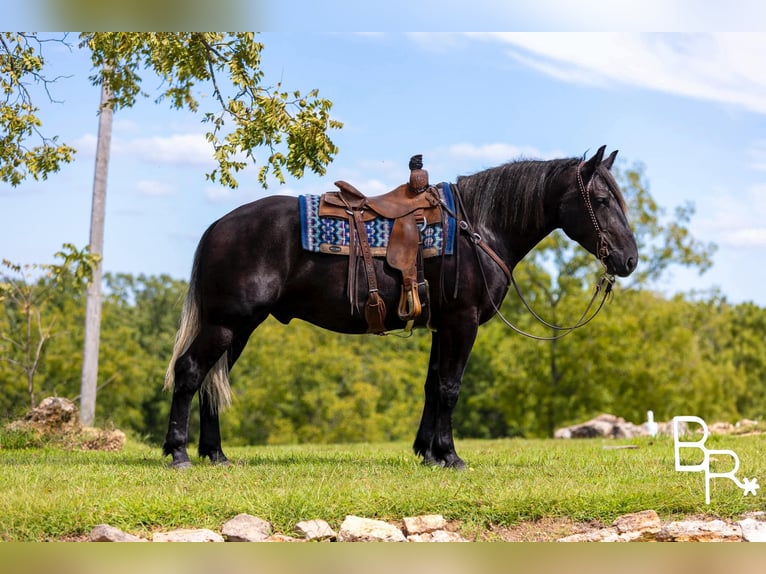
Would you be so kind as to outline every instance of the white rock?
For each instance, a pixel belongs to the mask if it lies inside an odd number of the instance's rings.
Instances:
[[[340,528],[338,535],[338,540],[342,542],[365,541],[398,542],[405,542],[406,538],[399,528],[383,521],[379,520],[363,518],[351,515],[347,515]]]
[[[331,540],[337,537],[336,533],[325,520],[318,519],[313,520],[303,521],[296,524],[295,530],[307,540]]]
[[[761,521],[751,518],[747,518],[736,523],[741,528],[743,540],[749,542],[766,542],[766,522]]]
[[[711,521],[679,521],[669,523],[661,528],[656,537],[657,541],[698,541],[703,542],[726,541],[740,541],[742,538],[742,531],[738,526],[729,524],[721,520],[713,520]]]
[[[105,524],[101,524],[94,527],[89,536],[89,541],[94,542],[146,542],[146,540],[136,536],[127,533],[115,527]]]
[[[242,512],[225,523],[222,528],[222,533],[226,541],[231,542],[256,542],[265,541],[272,533],[272,525],[267,521],[262,519]]]
[[[458,533],[444,530],[436,530],[436,531],[417,534],[407,536],[407,540],[411,542],[469,542]]]
[[[152,538],[152,542],[225,542],[222,536],[208,529],[178,529],[173,531],[155,533]]]
[[[438,530],[443,530],[447,525],[446,521],[442,515],[420,515],[422,516],[410,517],[406,517],[403,519],[404,525],[404,530],[407,535],[421,534],[431,532]]]

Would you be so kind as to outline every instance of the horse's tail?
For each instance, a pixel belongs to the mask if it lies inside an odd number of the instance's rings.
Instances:
[[[201,330],[201,298],[198,286],[198,277],[201,251],[207,237],[215,225],[215,222],[205,232],[200,241],[195,254],[187,293],[183,304],[179,328],[176,335],[173,351],[165,376],[164,390],[171,390],[175,382],[175,366],[177,361],[188,349]],[[200,389],[200,395],[203,400],[210,400],[214,410],[231,405],[231,395],[228,372],[228,352],[224,352],[207,374]]]

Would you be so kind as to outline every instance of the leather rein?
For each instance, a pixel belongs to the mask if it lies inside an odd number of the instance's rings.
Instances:
[[[584,161],[577,166],[577,178],[579,189],[589,215],[597,234],[597,256],[604,269],[595,287],[593,295],[580,317],[572,326],[564,327],[553,324],[540,317],[532,308],[522,293],[510,269],[497,254],[472,227],[465,216],[465,210],[456,184],[452,184],[458,213],[462,213],[462,219],[454,213],[450,213],[458,222],[459,228],[465,232],[472,243],[487,294],[494,311],[505,324],[517,333],[532,339],[543,341],[553,341],[561,338],[591,322],[601,310],[611,292],[615,281],[614,276],[607,272],[605,261],[609,254],[609,247],[595,214],[590,197],[590,181],[587,187],[583,181],[581,172]],[[519,298],[525,307],[538,322],[560,333],[546,337],[531,334],[514,325],[503,315],[497,303],[492,299],[488,282],[478,249],[480,249],[489,256],[505,275],[508,284],[513,286]],[[602,298],[593,313],[589,314],[600,293]],[[452,211],[444,205],[448,212]]]

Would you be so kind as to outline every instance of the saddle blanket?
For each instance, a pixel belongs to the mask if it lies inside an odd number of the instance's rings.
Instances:
[[[299,195],[301,225],[302,245],[305,250],[324,253],[349,255],[350,230],[348,220],[330,217],[319,217],[320,195]],[[443,253],[449,255],[453,253],[456,231],[456,221],[445,211],[446,231],[439,222],[421,229],[421,238],[424,257],[433,257]],[[389,241],[393,220],[382,218],[378,218],[364,223],[373,256],[381,257],[386,255],[386,251]],[[454,213],[454,200],[450,183],[443,183],[437,187],[442,198],[449,209]]]

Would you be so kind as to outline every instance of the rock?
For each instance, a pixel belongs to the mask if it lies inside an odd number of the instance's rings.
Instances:
[[[447,525],[446,521],[442,515],[420,515],[422,516],[410,517],[406,517],[403,519],[404,525],[404,531],[408,536],[413,535],[428,533],[438,530],[443,530]]]
[[[645,510],[635,513],[631,513],[618,517],[612,524],[619,534],[633,541],[637,541],[651,539],[658,533],[662,525],[661,520],[655,510]]]
[[[220,535],[208,529],[180,529],[172,531],[155,533],[152,538],[152,542],[224,542],[224,538]]]
[[[337,534],[326,521],[319,519],[303,521],[296,524],[295,530],[307,540],[333,540],[337,538]]]
[[[696,520],[691,521],[681,521],[671,522],[663,526],[657,534],[655,538],[659,541],[675,541],[684,542],[691,541],[708,542],[731,541],[740,541],[742,538],[742,532],[739,526],[729,524],[721,520],[704,521]]]
[[[245,513],[241,513],[225,523],[222,528],[222,533],[227,542],[258,542],[267,540],[272,533],[272,527],[270,523],[260,518]]]
[[[265,542],[306,542],[306,540],[297,538],[282,534],[277,533],[272,535],[265,539]]]
[[[620,537],[614,528],[601,528],[587,531],[566,536],[557,540],[559,542],[592,542],[615,541]]]
[[[458,534],[459,533],[443,530],[437,530],[435,531],[415,534],[407,536],[407,540],[411,542],[469,542],[467,540]]]
[[[766,542],[766,522],[760,521],[753,518],[746,518],[735,523],[740,527],[742,533],[742,537],[744,541],[751,542]]]
[[[136,536],[126,533],[115,527],[105,524],[101,524],[94,527],[89,536],[89,541],[94,542],[146,542],[146,540]]]
[[[83,427],[80,438],[81,442],[81,448],[84,450],[98,450],[115,452],[119,451],[124,447],[126,440],[126,435],[118,429],[100,429],[92,427]]]
[[[554,434],[554,438],[592,438],[599,437],[622,438],[631,438],[643,435],[647,433],[643,427],[627,422],[623,418],[608,414],[602,414],[589,421],[568,427],[557,429]]]
[[[386,522],[379,520],[363,518],[348,514],[341,525],[338,535],[338,541],[343,542],[353,542],[357,541],[368,542],[376,541],[383,542],[405,542],[406,538],[400,529]]]
[[[75,404],[67,399],[59,397],[49,397],[42,400],[39,404],[28,412],[22,420],[13,422],[7,427],[11,430],[33,430],[49,435],[59,435],[80,432],[79,412]]]

